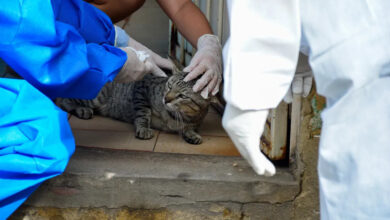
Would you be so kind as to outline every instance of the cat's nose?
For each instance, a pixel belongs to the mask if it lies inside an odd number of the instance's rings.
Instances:
[[[165,97],[164,99],[165,103],[169,103],[174,100],[175,96],[175,94],[171,92],[169,92]]]

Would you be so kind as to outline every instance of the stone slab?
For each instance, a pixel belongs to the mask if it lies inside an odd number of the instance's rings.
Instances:
[[[39,207],[56,207],[60,208],[77,207],[103,207],[114,208],[123,207],[156,209],[170,205],[191,204],[198,202],[236,202],[240,203],[259,202],[279,203],[293,200],[299,192],[299,182],[288,169],[279,169],[274,177],[265,177],[256,175],[246,162],[241,157],[225,157],[197,155],[166,154],[113,150],[105,150],[85,148],[78,148],[71,160],[64,174],[45,182],[28,200],[26,204]]]

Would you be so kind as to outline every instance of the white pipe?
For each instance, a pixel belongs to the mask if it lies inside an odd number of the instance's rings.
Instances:
[[[302,94],[293,94],[292,108],[291,115],[290,137],[290,159],[292,159],[295,153],[297,147],[299,134],[300,128],[301,114],[302,98]]]
[[[206,14],[205,12],[207,20],[210,22],[211,7],[211,1],[210,0],[206,0]]]
[[[218,21],[217,34],[219,38],[219,39],[222,43],[222,34],[223,18],[223,12],[224,4],[224,0],[219,0],[218,9]]]
[[[180,63],[183,65],[187,65],[183,62],[185,62],[185,41],[184,37],[180,34],[180,36],[181,40],[179,44],[180,48]]]

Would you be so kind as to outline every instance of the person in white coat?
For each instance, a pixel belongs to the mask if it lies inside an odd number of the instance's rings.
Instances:
[[[242,155],[258,174],[272,176],[275,172],[275,166],[259,151],[259,141],[267,115],[268,110],[276,107],[286,94],[293,79],[300,47],[308,48],[309,61],[315,78],[318,93],[326,97],[327,106],[322,114],[323,124],[319,152],[318,171],[320,187],[320,206],[321,219],[390,219],[390,173],[386,170],[390,169],[390,136],[384,133],[390,131],[390,20],[387,15],[390,8],[390,1],[386,0],[261,0],[238,1],[232,0],[228,2],[231,36],[224,49],[225,73],[224,77],[225,81],[224,95],[228,105],[223,118],[223,125]]]

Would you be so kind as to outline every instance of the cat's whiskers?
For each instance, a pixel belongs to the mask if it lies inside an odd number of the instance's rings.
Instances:
[[[177,126],[179,130],[179,133],[181,136],[184,130],[184,123],[183,119],[181,115],[178,111],[174,111],[175,115],[175,119]]]
[[[178,114],[180,119],[181,129],[181,133],[185,132],[184,131],[184,123],[182,115],[179,113]]]
[[[174,112],[174,117],[177,129],[179,126],[178,115],[176,111],[172,111]],[[180,130],[179,131],[180,133]]]

